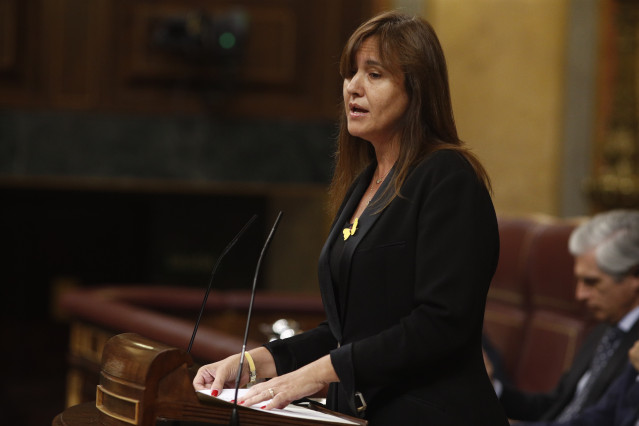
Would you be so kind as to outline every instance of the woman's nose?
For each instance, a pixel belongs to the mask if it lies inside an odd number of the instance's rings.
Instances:
[[[361,95],[361,87],[359,74],[355,74],[349,79],[345,80],[346,88],[346,90],[349,94],[354,95]]]

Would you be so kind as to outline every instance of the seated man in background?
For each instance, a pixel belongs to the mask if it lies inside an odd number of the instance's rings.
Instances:
[[[639,244],[639,211],[616,210],[597,215],[574,230],[569,239],[569,250],[575,258],[576,298],[585,304],[599,324],[587,337],[575,357],[569,370],[563,374],[555,389],[549,393],[527,393],[494,379],[495,388],[508,417],[515,420],[538,421],[567,421],[581,412],[584,408],[594,405],[626,367],[628,351],[639,336]]]
[[[521,426],[639,426],[639,341],[637,341],[628,353],[630,362],[622,373],[613,383],[597,404],[585,409],[579,414],[566,422],[550,422],[516,423]]]

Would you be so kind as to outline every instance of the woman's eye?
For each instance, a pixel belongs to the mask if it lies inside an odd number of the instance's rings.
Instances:
[[[376,79],[381,78],[381,74],[376,72],[370,72],[369,75],[371,78]]]

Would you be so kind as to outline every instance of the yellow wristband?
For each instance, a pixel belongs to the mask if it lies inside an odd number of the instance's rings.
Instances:
[[[248,386],[252,385],[257,382],[256,381],[256,376],[257,378],[255,365],[252,357],[249,352],[245,352],[245,358],[247,359],[249,366],[249,381]]]

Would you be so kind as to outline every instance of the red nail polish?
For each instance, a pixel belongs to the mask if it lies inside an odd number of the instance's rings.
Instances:
[[[240,401],[239,404],[242,405],[246,402],[244,401]]]
[[[219,395],[219,391],[214,389],[214,390],[211,391],[211,395],[215,397],[217,397]]]
[[[233,403],[236,401],[233,399],[229,401],[231,402],[229,403]]]
[[[266,407],[266,405],[260,407],[261,409],[265,409]]]

